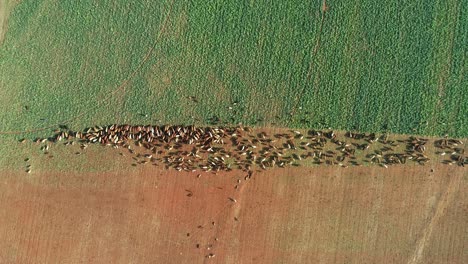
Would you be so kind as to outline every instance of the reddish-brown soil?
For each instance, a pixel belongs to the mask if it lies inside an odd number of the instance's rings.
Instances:
[[[387,169],[379,167],[329,167],[273,169],[255,173],[250,180],[244,181],[245,172],[203,173],[197,179],[198,172],[177,172],[153,166],[142,166],[126,172],[92,173],[46,173],[2,172],[0,192],[0,263],[419,263],[468,263],[468,229],[468,177],[466,168],[437,164],[429,166],[393,166]],[[216,254],[212,259],[206,257],[209,253]]]

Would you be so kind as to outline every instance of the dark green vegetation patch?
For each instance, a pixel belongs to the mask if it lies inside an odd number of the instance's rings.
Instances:
[[[462,0],[432,1],[330,1],[324,15],[321,1],[139,1],[133,4],[122,1],[52,1],[26,0],[20,2],[9,16],[8,30],[0,50],[0,122],[2,131],[35,129],[68,120],[69,126],[77,130],[96,124],[125,123],[144,123],[207,124],[218,121],[229,124],[270,125],[292,127],[350,129],[364,131],[435,135],[447,134],[465,138],[468,134],[467,38],[468,34],[466,15],[468,6]],[[138,66],[156,41],[155,48],[144,65],[127,86],[118,88]]]

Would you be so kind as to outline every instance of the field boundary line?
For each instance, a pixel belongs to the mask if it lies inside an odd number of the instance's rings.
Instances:
[[[167,27],[168,22],[174,6],[175,0],[172,0],[167,13],[162,22],[161,27],[155,40],[152,45],[139,64],[121,83],[117,88],[110,92],[109,96],[105,98],[101,101],[97,103],[94,109],[96,109],[109,104],[112,97],[116,93],[121,90],[125,89],[135,76],[139,73],[150,57],[153,53],[155,49]],[[25,130],[9,131],[0,131],[0,135],[4,135],[25,134],[43,131],[48,129],[55,128],[62,124],[71,122],[84,115],[87,112],[82,112],[69,119],[64,120],[58,123],[48,125],[44,127]]]

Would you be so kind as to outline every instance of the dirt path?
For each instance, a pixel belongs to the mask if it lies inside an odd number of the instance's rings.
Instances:
[[[2,43],[4,36],[4,27],[6,20],[6,1],[4,0],[0,0],[0,44]]]
[[[13,3],[9,0],[0,0],[0,45],[1,45],[4,39],[7,28],[7,22],[8,16],[12,8]]]
[[[467,183],[462,178],[466,173],[464,174],[456,174],[452,176],[448,185],[446,189],[442,194],[440,198],[435,207],[435,211],[433,215],[429,218],[418,241],[412,257],[408,263],[413,264],[422,263],[424,250],[425,250],[431,238],[434,229],[437,225],[440,220],[447,212],[448,208],[451,204],[455,195],[459,192],[460,186]]]

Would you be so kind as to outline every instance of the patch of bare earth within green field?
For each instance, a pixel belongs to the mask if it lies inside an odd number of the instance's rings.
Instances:
[[[6,26],[7,14],[6,6],[6,2],[7,1],[3,0],[1,1],[0,2],[0,44],[2,43]]]
[[[17,4],[18,4],[19,0],[0,0],[0,46],[3,42],[8,28],[8,20],[10,13]]]

